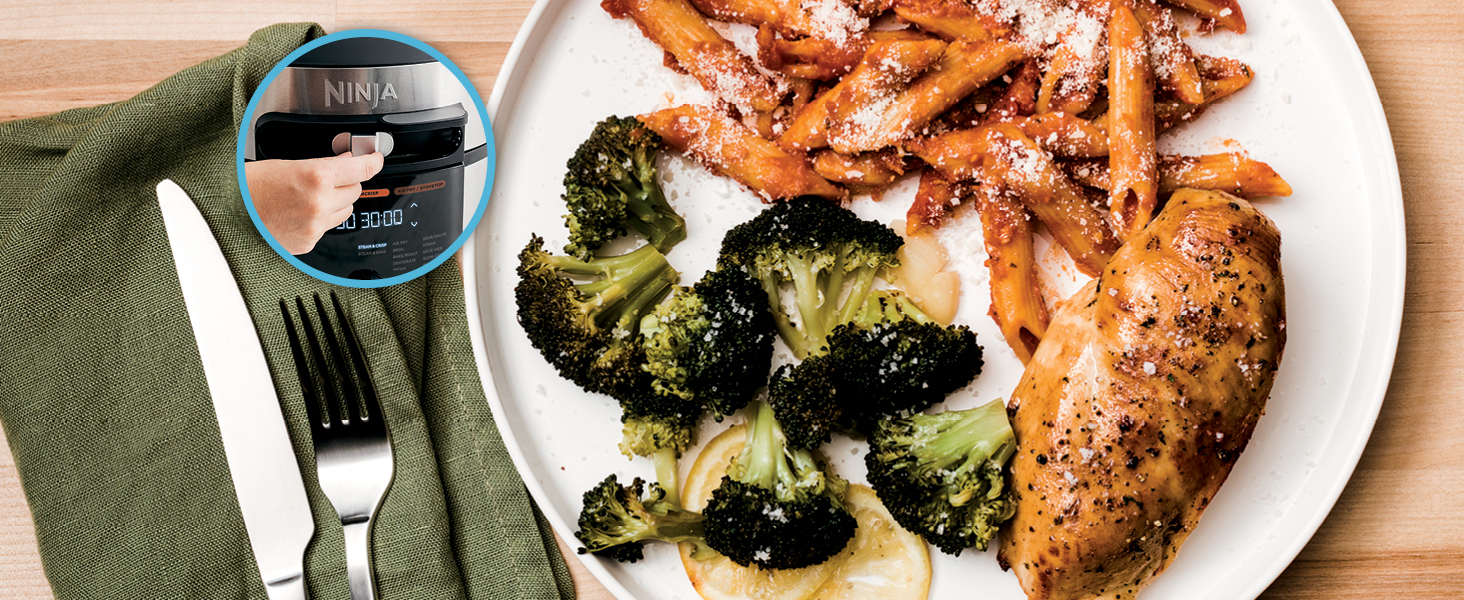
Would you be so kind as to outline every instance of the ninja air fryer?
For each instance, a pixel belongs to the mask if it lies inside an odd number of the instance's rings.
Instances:
[[[260,97],[246,139],[246,160],[321,158],[348,152],[358,155],[379,151],[384,155],[384,169],[364,184],[351,216],[323,236],[311,252],[296,257],[323,273],[351,279],[383,279],[405,274],[437,257],[456,241],[482,195],[487,173],[487,149],[484,125],[467,90],[448,68],[426,53],[410,45],[388,39],[361,37],[338,40],[311,50],[287,66]]]

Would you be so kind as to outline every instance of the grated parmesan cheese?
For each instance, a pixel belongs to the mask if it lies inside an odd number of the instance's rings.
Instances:
[[[805,25],[810,35],[825,39],[840,47],[844,47],[860,33],[869,29],[869,19],[860,17],[851,6],[840,0],[804,0],[799,7],[807,20]]]

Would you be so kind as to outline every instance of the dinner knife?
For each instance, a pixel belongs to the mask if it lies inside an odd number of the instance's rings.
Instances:
[[[165,179],[157,185],[159,204],[219,427],[226,458],[253,555],[270,600],[304,600],[303,553],[314,533],[314,523],[297,461],[263,350],[241,292],[211,231],[190,197],[174,182]]]

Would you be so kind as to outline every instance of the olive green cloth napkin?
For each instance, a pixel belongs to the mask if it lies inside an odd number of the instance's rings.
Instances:
[[[181,72],[127,101],[0,124],[0,414],[32,509],[46,573],[58,599],[266,598],[243,525],[158,205],[154,186],[165,177],[178,183],[196,202],[223,249],[258,328],[300,462],[318,528],[304,559],[308,589],[313,599],[349,599],[341,529],[319,489],[305,411],[277,304],[279,298],[336,289],[354,314],[380,393],[394,442],[396,477],[381,508],[372,544],[380,599],[571,599],[574,590],[549,528],[533,506],[493,423],[472,357],[459,266],[454,260],[416,281],[377,290],[335,288],[302,274],[270,250],[247,216],[236,181],[235,138],[249,98],[266,73],[289,52],[324,32],[317,25],[272,25],[254,34],[244,47]]]

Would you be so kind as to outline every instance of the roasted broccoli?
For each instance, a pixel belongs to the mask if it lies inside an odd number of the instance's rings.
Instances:
[[[670,291],[678,276],[661,253],[649,244],[622,255],[584,260],[551,254],[543,249],[543,239],[534,235],[519,256],[519,283],[515,290],[519,320],[532,344],[561,375],[589,391],[600,392],[622,399],[649,386],[650,376],[645,370],[642,337],[638,334],[640,321]]]
[[[694,444],[698,421],[703,411],[701,405],[673,395],[661,393],[647,385],[621,398],[623,434],[620,449],[624,455],[651,457],[655,463],[658,484],[664,493],[664,500],[672,504],[679,504],[678,460],[681,454]]]
[[[745,445],[712,495],[704,511],[707,545],[744,567],[753,564],[770,569],[800,568],[824,562],[841,551],[853,537],[857,523],[841,501],[848,484],[836,476],[821,469],[810,452],[787,447],[779,424],[767,403],[754,402]]]
[[[983,351],[972,331],[966,325],[941,326],[922,312],[903,294],[896,292],[877,292],[871,296],[864,315],[836,328],[829,338],[828,355],[840,386],[855,393],[839,401],[858,428],[867,432],[869,423],[880,416],[913,414],[924,410],[970,382],[980,373],[983,365]]]
[[[795,366],[781,366],[771,381],[769,401],[787,433],[790,445],[809,450],[829,441],[832,431],[854,429],[867,434],[875,422],[886,416],[903,416],[921,412],[974,379],[983,366],[982,349],[967,326],[943,327],[929,318],[901,293],[880,291],[871,293],[865,307],[850,322],[838,325],[828,337],[825,354],[812,356]]]
[[[1010,489],[1006,489],[1001,469],[1015,451],[1015,439],[1003,403],[998,400],[973,409],[882,421],[874,429],[869,438],[870,449],[866,457],[869,483],[900,525],[950,554],[957,555],[965,548],[973,546],[984,551],[1000,525],[1016,512]]]
[[[757,282],[738,270],[713,270],[691,288],[678,290],[671,300],[658,306],[654,314],[644,319],[641,328],[645,336],[646,368],[654,377],[654,390],[709,407],[719,419],[745,406],[766,380],[772,356],[775,327],[765,298]]]
[[[657,173],[656,159],[662,145],[661,138],[635,118],[611,116],[598,124],[567,164],[564,199],[569,210],[565,220],[570,232],[566,253],[587,261],[603,245],[625,235],[627,227],[643,234],[652,246],[664,253],[686,237],[685,221],[668,203],[656,179]]]
[[[898,234],[880,223],[862,220],[836,204],[821,198],[803,197],[773,205],[751,220],[733,228],[724,237],[718,261],[719,270],[739,269],[755,277],[762,284],[780,334],[796,356],[801,359],[817,352],[834,326],[849,320],[863,307],[879,270],[899,264],[895,253],[904,242]],[[783,308],[780,299],[780,288],[784,282],[791,282],[798,314],[797,324]],[[845,282],[851,282],[848,292],[844,292]]]
[[[680,509],[675,503],[666,501],[658,485],[651,483],[649,496],[642,500],[644,482],[636,477],[630,486],[621,486],[615,475],[611,474],[599,484],[585,492],[575,537],[584,544],[579,553],[592,553],[624,562],[635,562],[643,557],[643,545],[644,541],[690,542],[698,545],[698,554],[705,554],[703,517],[697,513]]]
[[[838,375],[828,354],[810,356],[797,365],[781,364],[770,381],[768,402],[782,427],[789,446],[803,450],[812,450],[830,441],[832,432],[852,429],[836,397],[836,391],[842,387],[837,380]],[[849,395],[857,395],[858,391],[851,391]]]

